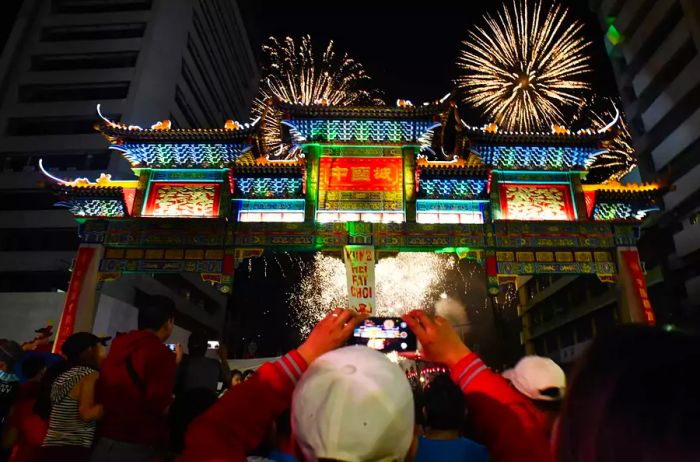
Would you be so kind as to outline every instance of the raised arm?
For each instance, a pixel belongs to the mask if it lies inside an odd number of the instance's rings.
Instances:
[[[422,346],[421,357],[425,360],[444,364],[450,368],[452,379],[462,390],[465,395],[468,409],[472,419],[476,436],[488,447],[493,462],[550,462],[552,458],[545,430],[538,419],[532,404],[529,400],[511,387],[501,376],[490,371],[483,361],[464,344],[447,320],[439,316],[431,317],[422,311],[417,310],[410,313],[403,318],[416,335]]]
[[[104,412],[103,405],[95,403],[95,385],[99,375],[98,371],[84,376],[78,384],[79,390],[79,415],[80,419],[86,422],[95,421],[102,418]]]
[[[360,319],[352,311],[336,309],[322,320],[314,329],[302,345],[276,361],[264,364],[251,379],[230,389],[219,401],[191,424],[186,434],[185,447],[180,462],[207,462],[246,461],[246,452],[258,446],[276,418],[286,409],[290,407],[294,387],[309,364],[322,354],[342,345],[350,335]]]

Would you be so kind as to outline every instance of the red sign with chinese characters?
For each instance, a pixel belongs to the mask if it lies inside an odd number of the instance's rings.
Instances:
[[[515,184],[505,183],[500,185],[500,201],[502,218],[509,220],[533,220],[537,221],[548,220],[555,220],[570,221],[576,219],[569,185],[563,184]]]
[[[53,352],[59,352],[62,345],[68,337],[72,335],[74,329],[80,297],[88,269],[95,253],[95,247],[79,247],[74,265],[72,271],[71,277],[64,307],[61,317],[53,348]]]
[[[182,217],[219,217],[220,183],[185,183],[155,182],[150,185],[150,192],[144,210],[143,216]]]
[[[635,298],[637,302],[642,308],[645,323],[655,326],[656,320],[650,301],[644,276],[640,263],[639,255],[636,250],[621,250],[621,254],[626,265],[630,273],[633,285]]]
[[[369,158],[351,157],[321,157],[320,162],[318,197],[318,210],[362,211],[371,212],[394,211],[403,211],[403,159],[399,157],[373,157]]]
[[[319,189],[329,191],[402,192],[402,180],[403,158],[354,158],[332,157],[321,157],[320,162]]]

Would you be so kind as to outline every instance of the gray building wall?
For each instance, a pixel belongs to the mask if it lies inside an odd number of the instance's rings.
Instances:
[[[101,172],[111,173],[114,178],[133,178],[127,162],[117,153],[108,149],[108,142],[91,127],[98,121],[96,105],[101,102],[103,115],[147,128],[159,120],[170,119],[176,127],[222,127],[226,119],[248,121],[251,101],[257,88],[257,68],[236,0],[24,0],[0,59],[0,292],[28,292],[65,290],[70,276],[69,270],[78,244],[76,224],[68,212],[53,206],[56,199],[42,187],[46,180],[37,168],[41,157],[47,170],[62,178],[97,178]],[[156,281],[130,281],[136,287],[144,286],[150,294]],[[225,299],[212,295],[224,309]],[[205,324],[212,326],[212,320],[205,316]]]
[[[655,303],[656,310],[669,311],[667,320],[672,322],[690,318],[700,319],[700,224],[698,219],[700,211],[700,3],[696,0],[590,0],[590,6],[598,15],[627,115],[631,122],[632,133],[639,158],[639,167],[643,180],[668,179],[676,188],[664,197],[665,212],[646,228],[639,248],[648,266],[662,266],[666,289]]]

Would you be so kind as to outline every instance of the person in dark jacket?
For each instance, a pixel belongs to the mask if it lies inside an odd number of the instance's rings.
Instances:
[[[154,296],[138,311],[138,330],[119,336],[113,341],[107,357],[102,367],[97,387],[98,401],[104,405],[104,416],[98,431],[99,436],[92,455],[92,462],[140,462],[155,459],[165,452],[168,441],[168,428],[167,413],[172,402],[177,363],[182,354],[180,347],[175,354],[163,343],[172,335],[174,327],[174,303],[165,296]]]
[[[208,345],[207,338],[197,333],[191,333],[188,342],[188,354],[184,356],[177,369],[175,394],[183,393],[190,389],[205,388],[215,392],[220,391],[219,384],[221,384],[223,390],[229,389],[231,382],[231,374],[227,359],[227,350],[225,345],[220,345],[217,351],[218,360],[206,356]]]

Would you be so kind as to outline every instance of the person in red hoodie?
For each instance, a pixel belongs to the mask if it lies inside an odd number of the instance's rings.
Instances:
[[[48,422],[33,411],[40,391],[40,383],[46,371],[46,365],[43,357],[35,356],[23,361],[22,366],[23,376],[27,378],[26,382],[21,385],[18,399],[8,421],[8,426],[3,437],[3,445],[13,444],[13,447],[9,462],[38,462],[41,458],[41,447],[48,429]]]
[[[168,429],[167,412],[172,402],[177,363],[177,358],[182,356],[179,347],[176,355],[163,343],[171,336],[174,326],[174,303],[165,296],[152,296],[138,314],[138,330],[119,336],[112,342],[109,353],[102,366],[97,387],[97,399],[104,407],[104,416],[98,429],[99,437],[93,451],[91,462],[144,462],[157,459],[163,455],[168,439]]]
[[[351,311],[336,309],[320,322],[301,346],[274,362],[264,364],[251,379],[231,389],[217,403],[191,424],[186,437],[185,447],[180,462],[242,462],[246,460],[246,453],[259,445],[275,418],[291,405],[294,412],[300,409],[292,407],[292,396],[295,386],[310,364],[320,356],[342,345],[352,333],[360,318]],[[479,358],[467,348],[446,319],[437,316],[431,317],[421,311],[414,311],[403,317],[421,342],[423,359],[444,364],[450,368],[452,379],[463,392],[477,430],[477,437],[489,450],[493,462],[550,462],[552,458],[547,440],[533,405],[505,381],[501,376],[490,371]],[[327,433],[338,429],[317,428],[313,431],[324,439]],[[414,443],[403,460],[411,460],[415,450]],[[347,428],[362,427],[362,422],[352,423]],[[307,435],[296,434],[297,439],[308,440]],[[343,386],[340,380],[332,386]],[[349,372],[353,366],[345,366]],[[304,430],[295,427],[295,432]]]

